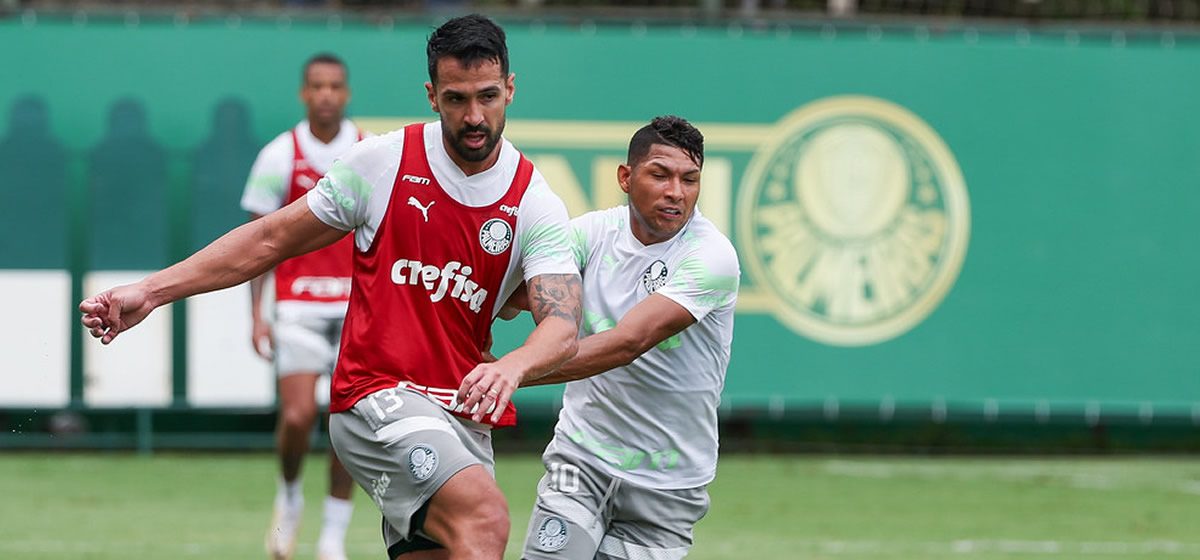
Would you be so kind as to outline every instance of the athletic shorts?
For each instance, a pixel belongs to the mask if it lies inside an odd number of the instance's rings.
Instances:
[[[610,475],[600,468],[558,451],[551,446],[542,457],[547,472],[538,484],[538,495],[521,555],[524,560],[611,560],[677,560],[686,556],[693,542],[693,527],[707,512],[710,503],[706,487],[678,490],[660,490],[637,485]]]
[[[344,316],[327,317],[288,310],[278,310],[273,327],[276,372],[280,377],[303,372],[313,372],[325,375],[331,374],[336,363],[340,342]]]
[[[378,391],[362,399],[349,410],[330,415],[329,430],[332,444],[339,458],[355,480],[375,502],[383,514],[383,536],[391,559],[403,552],[441,547],[430,539],[421,528],[427,502],[438,489],[457,472],[471,465],[482,464],[494,477],[494,463],[490,427],[453,416],[426,395],[406,389],[393,388]]]

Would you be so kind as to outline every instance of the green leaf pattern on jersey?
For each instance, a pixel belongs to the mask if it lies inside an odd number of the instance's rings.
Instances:
[[[590,255],[590,247],[588,243],[588,232],[583,228],[573,225],[571,226],[570,247],[575,261],[581,273],[585,270],[588,258]]]
[[[679,451],[671,449],[650,453],[632,448],[627,448],[616,445],[606,445],[594,439],[583,431],[579,431],[569,436],[572,441],[583,446],[599,459],[621,470],[631,470],[642,466],[648,454],[650,458],[649,467],[664,470],[676,467],[679,455]]]
[[[604,316],[600,314],[584,310],[584,325],[589,335],[598,333],[610,330],[616,326],[616,322],[612,319]]]
[[[358,205],[367,203],[372,191],[372,186],[350,166],[340,160],[336,160],[325,178],[317,184],[323,193],[342,206],[348,208],[352,208]],[[332,180],[335,185],[329,185],[328,180]]]
[[[666,351],[678,348],[682,345],[680,334],[678,333],[664,340],[655,346],[660,350]]]
[[[570,236],[567,229],[557,224],[539,224],[532,227],[521,235],[520,240],[525,259],[542,257],[571,250]]]
[[[697,298],[696,304],[712,308],[724,305],[731,301],[738,289],[738,276],[714,274],[699,257],[687,257],[680,262],[671,281],[672,288],[682,288],[693,287],[706,293]]]
[[[624,229],[627,217],[627,212],[608,212],[604,214],[605,226],[610,229],[616,229],[620,230]]]
[[[603,264],[608,267],[607,271],[610,275],[613,274],[620,263],[616,258],[607,253],[603,255],[602,260]]]

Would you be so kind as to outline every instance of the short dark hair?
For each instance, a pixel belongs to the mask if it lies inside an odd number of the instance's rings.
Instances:
[[[703,135],[685,119],[673,115],[656,117],[647,125],[639,129],[633,136],[630,142],[627,157],[627,165],[636,166],[648,153],[653,144],[663,144],[676,147],[684,151],[693,162],[702,167],[704,158],[703,143]]]
[[[302,69],[302,84],[307,83],[307,76],[309,68],[314,65],[323,63],[339,65],[342,68],[348,81],[348,68],[342,59],[331,53],[323,52],[314,55],[306,61]]]
[[[427,44],[428,70],[431,82],[436,83],[437,65],[440,59],[448,56],[458,59],[464,67],[471,67],[487,61],[497,62],[501,67],[502,74],[506,77],[509,73],[509,63],[505,32],[500,26],[485,16],[478,14],[472,14],[450,19],[439,27],[429,36]]]

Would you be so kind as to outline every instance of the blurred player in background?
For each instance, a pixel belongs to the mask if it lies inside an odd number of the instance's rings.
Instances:
[[[291,559],[304,506],[301,472],[318,412],[315,391],[319,377],[333,373],[349,297],[354,243],[349,235],[328,247],[281,262],[275,269],[274,329],[264,318],[262,299],[265,274],[250,281],[253,325],[252,340],[256,351],[267,360],[274,358],[278,381],[279,409],[276,438],[281,471],[265,548],[274,560]],[[321,53],[309,59],[303,67],[300,97],[306,108],[307,118],[263,147],[253,166],[240,205],[256,220],[306,195],[333,166],[335,158],[346,153],[364,134],[343,114],[350,97],[347,67],[338,57]],[[344,541],[352,510],[353,481],[331,448],[329,455],[329,493],[324,502],[322,527],[317,546],[317,560],[345,560]]]
[[[199,293],[232,286],[261,274],[285,259],[336,243],[352,230],[355,246],[352,290],[340,353],[332,383],[330,435],[340,460],[381,509],[388,557],[502,559],[510,527],[507,503],[494,478],[490,428],[516,423],[510,397],[521,382],[544,375],[576,354],[582,284],[569,247],[567,209],[532,164],[503,137],[506,109],[515,94],[503,29],[483,16],[473,15],[450,19],[430,35],[427,46],[430,81],[425,84],[429,102],[440,121],[414,125],[356,144],[305,198],[234,230],[187,259],[138,283],[109,290],[81,302],[82,323],[105,344],[144,319],[155,307]],[[493,362],[482,363],[494,316],[524,279],[535,326],[525,344]]]
[[[578,354],[554,372],[523,385],[567,382],[555,435],[542,457],[545,467],[522,558],[577,560],[646,558],[672,560],[684,557],[692,544],[693,525],[706,514],[709,502],[706,486],[715,476],[718,452],[717,409],[729,360],[740,268],[733,244],[695,208],[704,156],[702,134],[682,118],[658,117],[631,137],[626,164],[619,165],[616,177],[629,205],[586,214],[572,221],[573,246],[584,280],[584,317]],[[509,304],[525,307],[519,291]]]

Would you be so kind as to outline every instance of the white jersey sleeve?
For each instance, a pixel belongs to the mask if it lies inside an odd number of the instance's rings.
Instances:
[[[290,130],[279,135],[260,151],[251,169],[240,203],[243,210],[260,215],[266,215],[280,208],[283,204],[291,175],[294,156],[294,150]]]
[[[525,281],[542,274],[577,274],[579,270],[572,250],[569,219],[565,205],[559,197],[553,193],[543,176],[535,169],[529,186],[521,200],[517,215],[517,235],[521,249]]]
[[[356,230],[356,243],[360,250],[368,250],[387,209],[393,181],[399,167],[404,143],[404,130],[400,129],[386,134],[365,139],[357,143],[344,155],[335,161],[328,172],[306,198],[310,209],[321,221],[332,227],[343,230]]]
[[[656,292],[674,301],[689,311],[696,321],[701,321],[710,311],[735,305],[740,279],[740,267],[735,249],[724,235],[707,235],[696,229],[713,227],[706,219],[698,228],[693,228],[683,234],[684,252],[667,284]]]
[[[584,214],[570,220],[568,234],[568,245],[571,251],[573,259],[581,275],[587,272],[588,259],[591,249],[587,241],[591,238],[589,227],[593,216],[597,213],[593,211]]]

